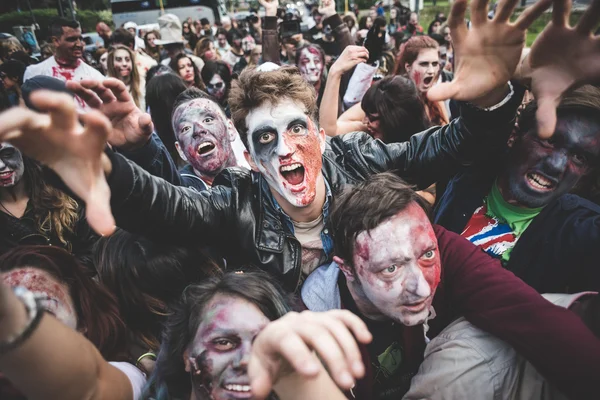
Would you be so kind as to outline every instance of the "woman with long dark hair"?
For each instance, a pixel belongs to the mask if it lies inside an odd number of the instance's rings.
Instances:
[[[19,150],[7,143],[0,143],[0,222],[4,226],[0,235],[0,254],[14,247],[26,244],[48,245],[61,247],[84,259],[98,237],[90,228],[85,220],[83,207],[70,196],[46,182],[42,167],[36,162],[22,155]]]
[[[169,64],[170,68],[182,78],[188,88],[193,86],[201,90],[205,90],[206,88],[200,76],[200,73],[197,66],[189,56],[184,53],[181,53],[176,56],[172,58]]]
[[[136,56],[134,52],[126,46],[118,45],[111,50],[108,56],[107,63],[108,70],[106,75],[120,80],[125,84],[135,103],[141,110],[145,111],[145,93],[144,82],[139,74],[136,64]]]
[[[246,361],[249,357],[253,340],[268,323],[281,317],[290,310],[286,297],[276,283],[264,272],[235,271],[186,287],[179,303],[175,306],[166,326],[162,343],[155,370],[150,380],[152,391],[151,397],[158,400],[169,399],[210,398],[214,400],[222,400],[244,395],[251,395]]]

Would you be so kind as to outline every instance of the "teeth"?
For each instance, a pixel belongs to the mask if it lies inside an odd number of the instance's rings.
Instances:
[[[295,163],[289,165],[283,166],[280,168],[282,172],[285,172],[292,171],[301,167],[303,166],[299,163]]]
[[[250,386],[248,385],[240,385],[229,384],[225,385],[225,387],[227,390],[240,392],[249,392],[250,390]]]
[[[8,176],[13,172],[11,171],[7,171],[5,172],[1,172],[0,175],[1,176],[3,177]]]
[[[528,177],[533,186],[542,188],[546,189],[551,187],[552,186],[552,182],[540,175],[535,173],[531,173]]]
[[[212,146],[212,143],[208,142],[204,142],[200,144],[199,149],[202,149],[206,147]]]

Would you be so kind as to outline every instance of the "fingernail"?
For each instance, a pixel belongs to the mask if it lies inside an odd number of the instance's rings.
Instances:
[[[317,373],[319,370],[319,365],[315,362],[310,361],[303,365],[303,369],[304,373],[311,374]]]
[[[348,387],[352,387],[354,384],[354,380],[350,374],[349,372],[345,371],[340,375],[340,382],[343,386]]]
[[[362,376],[364,373],[364,367],[361,361],[356,361],[352,364],[352,368],[353,370],[355,375],[360,376]]]

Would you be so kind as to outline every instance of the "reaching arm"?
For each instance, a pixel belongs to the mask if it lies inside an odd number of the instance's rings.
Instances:
[[[325,131],[328,136],[335,136],[340,133],[338,131],[338,115],[339,93],[341,79],[343,75],[359,63],[364,62],[368,59],[368,52],[364,47],[358,46],[349,46],[343,52],[330,69],[324,92],[319,114],[319,121],[320,125]]]
[[[451,305],[474,325],[507,342],[533,365],[557,388],[572,398],[597,398],[600,391],[597,384],[600,379],[598,364],[600,357],[600,341],[574,313],[553,305],[521,280],[503,268],[498,260],[493,259],[465,239],[440,227],[436,228],[443,268],[443,283],[446,296],[443,300]]]
[[[133,400],[133,390],[129,379],[120,371],[104,360],[96,348],[82,335],[69,328],[50,315],[44,315],[30,337],[17,347],[0,356],[0,369],[10,382],[30,400],[60,399],[65,400],[100,400],[104,399],[125,400]],[[29,319],[23,303],[15,296],[10,288],[0,282],[0,343],[5,342],[20,332],[28,325]]]

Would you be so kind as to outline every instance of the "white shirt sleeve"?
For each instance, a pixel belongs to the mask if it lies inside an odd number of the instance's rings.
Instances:
[[[129,363],[125,362],[110,362],[108,363],[118,369],[126,375],[130,382],[132,386],[133,392],[133,400],[136,400],[140,399],[146,382],[146,376],[137,368],[133,365]]]

